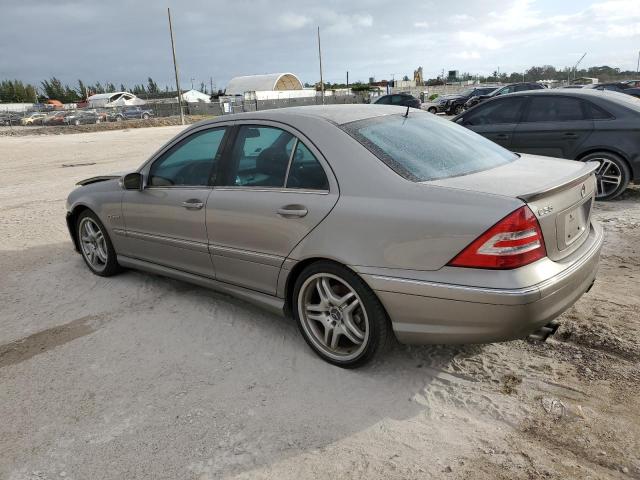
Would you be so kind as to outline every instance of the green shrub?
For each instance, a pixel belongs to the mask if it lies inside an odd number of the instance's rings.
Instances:
[[[433,94],[428,97],[429,101],[432,101],[436,99],[439,95],[437,94]]]

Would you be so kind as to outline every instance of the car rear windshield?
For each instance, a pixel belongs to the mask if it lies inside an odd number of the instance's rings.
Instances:
[[[410,111],[407,116],[400,114],[376,117],[345,124],[340,127],[353,137],[397,173],[406,179],[417,182],[434,180],[464,175],[497,167],[518,159],[517,155],[473,132],[452,122],[427,113]]]

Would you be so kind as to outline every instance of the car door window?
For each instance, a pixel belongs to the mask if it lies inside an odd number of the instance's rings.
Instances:
[[[530,105],[526,116],[523,122],[550,122],[569,121],[584,120],[586,118],[583,106],[583,102],[579,99],[567,97],[555,96],[532,96]]]
[[[244,125],[240,127],[231,153],[229,183],[234,186],[253,187],[284,187],[287,169],[295,140],[294,136],[283,130],[273,127]]]
[[[526,97],[515,97],[496,100],[483,104],[478,107],[464,116],[463,125],[471,125],[500,124],[517,123],[521,115],[522,109],[526,101]]]
[[[382,96],[374,103],[379,104],[389,104],[390,102],[390,96]]]
[[[321,164],[309,149],[300,141],[298,141],[287,178],[286,185],[287,188],[294,188],[312,190],[329,190],[328,180]]]
[[[211,184],[215,179],[215,174],[222,143],[226,128],[217,128],[195,133],[177,145],[151,165],[148,186],[205,186]]]

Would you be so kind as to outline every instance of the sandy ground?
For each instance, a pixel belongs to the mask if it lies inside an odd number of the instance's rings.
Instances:
[[[555,338],[542,345],[523,341],[470,347],[396,347],[367,368],[349,372],[324,363],[308,349],[293,323],[217,293],[163,278],[132,271],[107,279],[92,275],[72,248],[64,220],[64,200],[76,181],[86,177],[135,167],[182,127],[158,128],[58,136],[0,138],[0,479],[9,479],[297,479],[304,478],[421,479],[640,478],[640,190],[631,190],[619,201],[597,205],[596,215],[607,231],[600,275],[592,291],[562,317],[563,324]]]

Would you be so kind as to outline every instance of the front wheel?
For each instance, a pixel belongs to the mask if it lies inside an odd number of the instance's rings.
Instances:
[[[142,115],[142,119],[146,120],[149,119],[149,115],[145,113],[145,114]]]
[[[631,177],[631,173],[629,167],[624,159],[614,153],[608,152],[596,152],[583,157],[581,160],[586,162],[591,161],[599,162],[599,167],[595,172],[597,184],[596,200],[611,200],[622,194],[629,184]]]
[[[458,115],[464,112],[464,108],[463,105],[456,105],[453,112],[455,114],[453,115]]]
[[[434,107],[430,107],[426,110],[430,113],[435,114],[437,113],[437,109]]]
[[[82,255],[85,262],[92,272],[101,276],[112,276],[120,271],[120,267],[118,263],[115,251],[105,227],[95,214],[89,210],[85,210],[80,215],[77,221],[76,234]]]
[[[328,362],[344,368],[353,368],[364,364],[373,358],[376,352],[386,345],[390,332],[389,322],[384,308],[372,290],[353,272],[338,264],[323,261],[315,263],[307,267],[296,280],[293,296],[293,312],[299,328],[308,345],[322,358]]]

